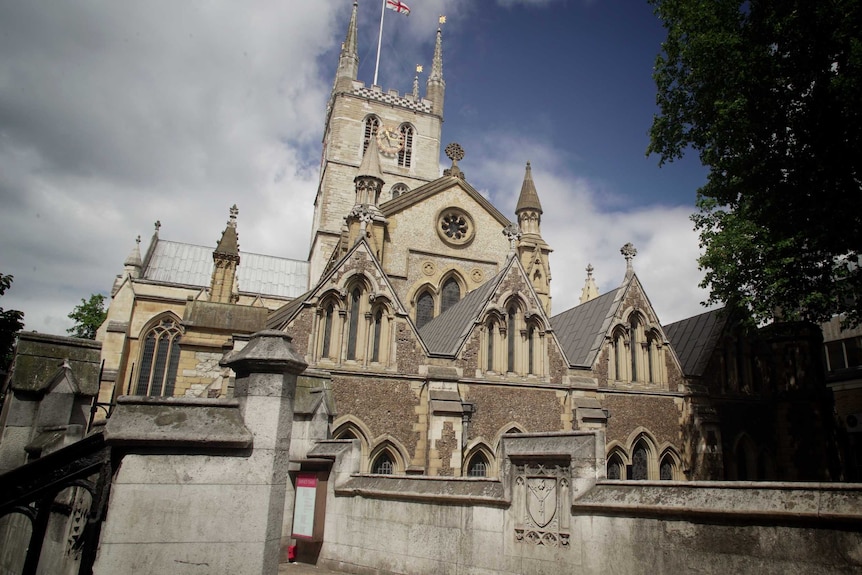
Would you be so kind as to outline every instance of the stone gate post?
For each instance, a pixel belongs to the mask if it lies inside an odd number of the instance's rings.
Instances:
[[[242,350],[228,354],[220,363],[236,372],[235,393],[245,425],[252,432],[254,456],[250,461],[268,484],[268,497],[265,522],[259,523],[264,552],[261,574],[271,574],[277,572],[282,531],[284,503],[287,479],[297,376],[308,366],[291,345],[291,337],[277,330],[266,330],[253,334],[249,342]]]

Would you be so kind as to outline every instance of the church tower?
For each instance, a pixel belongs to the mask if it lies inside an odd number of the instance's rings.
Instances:
[[[522,264],[535,290],[543,304],[546,315],[551,315],[551,308],[549,255],[552,250],[541,236],[541,216],[543,212],[531,173],[531,164],[527,161],[525,175],[515,212],[521,232],[521,237],[518,244],[518,254]]]
[[[346,36],[342,46],[332,93],[328,103],[324,133],[319,184],[316,196],[309,254],[309,285],[313,286],[320,278],[339,241],[346,218],[356,203],[354,179],[372,140],[378,145],[380,178],[386,182],[377,202],[381,204],[440,177],[439,161],[443,103],[445,88],[442,67],[442,31],[438,28],[431,72],[428,79],[425,97],[420,97],[416,88],[401,94],[396,90],[383,91],[380,86],[367,86],[358,79],[359,61],[357,41],[357,2],[354,1]]]

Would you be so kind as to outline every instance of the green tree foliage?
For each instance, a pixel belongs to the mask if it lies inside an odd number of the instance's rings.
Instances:
[[[75,337],[89,339],[95,339],[97,329],[104,322],[107,312],[104,306],[105,296],[100,294],[92,294],[88,300],[81,298],[81,304],[75,307],[68,317],[76,322],[72,328],[67,329],[67,333]]]
[[[692,216],[704,251],[699,263],[706,276],[701,285],[710,289],[709,303],[723,302],[736,309],[747,310],[758,321],[771,319],[777,309],[788,319],[824,320],[836,313],[846,313],[851,324],[862,320],[862,269],[858,266],[862,241],[862,0],[649,0],[668,32],[654,69],[659,110],[651,128],[648,152],[660,155],[660,163],[676,160],[693,148],[710,170],[706,184],[698,191],[698,213]]]
[[[0,371],[7,372],[12,359],[12,353],[15,341],[16,335],[24,326],[23,318],[24,316],[23,312],[15,310],[5,310],[0,306]],[[4,295],[11,285],[13,280],[13,276],[0,273],[0,296]]]

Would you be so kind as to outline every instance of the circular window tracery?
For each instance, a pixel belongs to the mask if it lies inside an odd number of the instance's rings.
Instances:
[[[475,232],[474,225],[471,217],[463,210],[456,208],[447,208],[440,213],[437,219],[437,228],[438,234],[447,244],[459,246],[467,244],[473,239]]]

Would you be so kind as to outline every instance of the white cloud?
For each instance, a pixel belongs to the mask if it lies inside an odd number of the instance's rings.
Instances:
[[[25,310],[26,329],[62,334],[72,323],[65,316],[89,293],[107,292],[139,233],[145,247],[156,220],[162,221],[162,238],[215,246],[233,203],[238,206],[241,250],[306,259],[317,177],[323,116],[339,45],[344,34],[351,3],[306,2],[301,9],[272,0],[238,4],[193,2],[13,4],[4,6],[0,26],[0,218],[0,272],[16,276],[13,286],[0,301],[3,308]],[[693,263],[695,244],[685,210],[656,208],[629,213],[614,207],[599,183],[578,177],[561,159],[534,142],[495,136],[464,164],[471,182],[483,182],[503,211],[511,214],[523,174],[523,161],[534,159],[534,174],[545,209],[543,231],[555,251],[551,260],[556,311],[576,303],[588,261],[593,263],[602,289],[614,288],[622,276],[623,263],[617,251],[625,241],[634,241],[641,250],[635,265],[664,321],[696,312],[698,276]],[[416,63],[430,64],[438,15],[448,15],[446,58],[458,59],[458,31],[476,5],[452,0],[432,0],[414,5],[409,19],[388,13],[380,83],[409,90]],[[375,38],[360,45],[363,80],[372,76],[378,7],[361,3],[361,32]]]

